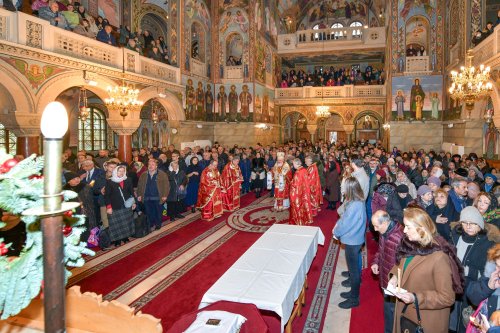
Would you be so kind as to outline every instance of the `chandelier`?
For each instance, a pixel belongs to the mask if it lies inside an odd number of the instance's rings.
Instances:
[[[322,106],[317,106],[316,115],[319,118],[327,118],[331,116],[329,109],[329,107],[324,105],[320,105]]]
[[[108,86],[107,91],[110,97],[105,99],[105,103],[107,107],[110,112],[114,111],[117,112],[119,111],[121,116],[124,118],[128,115],[128,112],[136,112],[140,111],[143,105],[142,101],[138,100],[139,90],[132,87],[126,84],[123,78],[121,86]]]
[[[455,71],[451,71],[452,84],[449,91],[451,97],[456,100],[463,100],[469,113],[468,116],[470,119],[470,114],[474,106],[475,101],[481,98],[488,96],[492,89],[492,84],[488,82],[490,75],[490,67],[485,67],[481,64],[478,71],[472,64],[472,58],[473,60],[472,50],[468,50],[466,58],[466,66],[462,66],[459,74]]]
[[[87,93],[86,89],[83,87],[80,88],[79,98],[78,117],[81,121],[85,122],[89,115],[90,110],[88,106]]]

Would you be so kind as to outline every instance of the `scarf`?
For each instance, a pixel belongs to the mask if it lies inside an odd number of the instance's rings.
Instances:
[[[127,179],[126,172],[123,177],[118,177],[117,173],[118,169],[123,168],[126,170],[126,167],[124,166],[118,166],[113,170],[112,175],[110,179],[114,182],[117,183],[121,183],[121,182],[126,180]]]
[[[456,294],[463,294],[465,282],[463,266],[457,256],[455,248],[442,237],[440,236],[435,236],[432,243],[424,247],[418,243],[410,241],[405,235],[398,247],[396,253],[396,263],[399,264],[402,259],[408,257],[417,255],[424,256],[431,254],[437,251],[442,251],[448,255],[452,273],[452,285],[453,289]]]

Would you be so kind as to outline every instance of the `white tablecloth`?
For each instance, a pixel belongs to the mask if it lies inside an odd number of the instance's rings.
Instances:
[[[320,228],[316,227],[275,224],[257,240],[205,294],[202,299],[199,307],[200,309],[219,300],[223,300],[241,303],[251,303],[256,305],[258,309],[273,311],[281,317],[281,326],[283,330],[291,315],[295,301],[300,294],[308,271],[316,254],[318,244],[324,245],[325,238]]]

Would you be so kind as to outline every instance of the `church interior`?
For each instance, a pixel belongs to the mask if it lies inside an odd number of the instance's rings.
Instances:
[[[12,156],[44,155],[46,137],[40,127],[43,112],[52,101],[61,102],[68,115],[67,131],[62,138],[62,148],[95,154],[106,149],[129,165],[140,150],[173,146],[176,150],[217,145],[228,147],[278,147],[290,142],[320,144],[368,142],[389,151],[443,151],[459,155],[475,153],[496,167],[500,166],[500,102],[500,1],[494,0],[65,0],[0,0],[0,148]],[[206,292],[273,224],[288,223],[288,211],[272,211],[274,200],[266,190],[261,198],[250,193],[241,196],[241,208],[208,222],[194,212],[163,224],[161,229],[105,252],[97,246],[94,255],[85,256],[85,265],[69,269],[66,317],[69,332],[181,332],[179,321],[193,319]],[[378,291],[378,282],[364,268],[360,306],[349,310],[339,309],[342,274],[347,268],[342,246],[332,240],[332,229],[339,214],[323,209],[313,221],[325,238],[316,250],[304,286],[304,305],[294,306],[291,321],[283,323],[276,313],[249,308],[246,317],[264,325],[269,332],[384,332],[383,297]],[[0,322],[0,332],[43,332],[42,298],[38,297],[19,315]],[[378,244],[370,238],[362,252],[363,268],[369,267]],[[75,313],[84,300],[90,327]]]

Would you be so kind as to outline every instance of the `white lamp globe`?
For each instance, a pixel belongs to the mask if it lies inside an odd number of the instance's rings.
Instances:
[[[41,129],[42,133],[46,138],[59,139],[63,137],[66,133],[68,128],[68,117],[67,112],[64,106],[59,102],[50,102],[45,108],[41,118]]]

